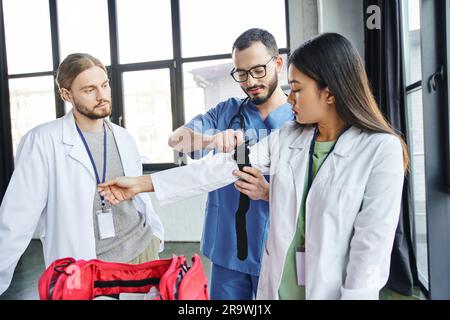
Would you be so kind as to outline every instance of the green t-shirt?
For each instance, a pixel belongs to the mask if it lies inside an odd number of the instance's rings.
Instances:
[[[308,183],[307,178],[305,179],[303,196],[297,221],[297,226],[294,238],[288,250],[284,266],[283,273],[279,289],[278,291],[280,300],[305,300],[305,290],[304,286],[297,286],[296,263],[296,254],[297,248],[304,247],[305,239],[305,203],[307,194],[306,194]],[[329,152],[335,143],[335,141],[331,141],[329,142],[316,142],[315,145],[313,159],[313,180],[325,160]]]

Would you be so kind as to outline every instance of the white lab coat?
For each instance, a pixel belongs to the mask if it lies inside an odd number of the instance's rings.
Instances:
[[[92,165],[82,141],[76,129],[73,113],[69,112],[66,116],[32,129],[21,141],[16,155],[14,172],[0,208],[0,294],[6,290],[10,283],[16,264],[29,243],[38,224],[41,224],[43,232],[41,237],[46,267],[57,258],[70,257],[87,260],[96,258],[96,252],[93,222],[93,203],[96,190],[96,180]],[[122,162],[123,169],[126,176],[142,176],[142,165],[139,153],[134,140],[126,130],[107,121],[113,131]],[[147,215],[149,224],[154,235],[163,240],[164,236],[162,223],[154,211],[148,194],[142,194],[135,197],[133,204],[139,212]],[[163,241],[161,241],[160,251],[163,247]]]
[[[379,290],[387,283],[390,266],[390,256],[399,216],[404,176],[401,144],[398,138],[388,134],[373,134],[351,127],[341,137],[315,178],[306,201],[306,299],[378,299]],[[313,128],[301,126],[292,122],[252,147],[250,157],[252,165],[271,175],[270,188],[270,229],[263,256],[257,294],[257,299],[278,299],[278,292],[287,252],[295,234],[307,170],[310,143],[314,132]],[[191,171],[189,167],[175,169],[168,172],[160,172],[152,175],[157,198],[165,204],[228,184],[237,180],[231,173],[237,167],[230,155],[217,155],[215,161],[223,165],[198,165]],[[182,185],[172,183],[181,174],[184,180]]]

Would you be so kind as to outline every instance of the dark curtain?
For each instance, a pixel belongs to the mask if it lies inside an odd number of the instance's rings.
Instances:
[[[401,13],[400,0],[364,0],[364,15],[366,19],[372,14],[367,12],[368,7],[375,5],[381,9],[381,29],[370,29],[365,26],[365,59],[368,76],[371,83],[374,95],[381,109],[389,121],[396,130],[404,134],[406,133],[406,119],[404,115],[404,85],[402,68],[401,21]],[[412,218],[409,213],[408,198],[408,184],[405,180],[401,214],[395,237],[391,258],[390,276],[386,287],[404,295],[411,295],[413,287],[417,278],[417,273],[412,238]]]
[[[12,144],[9,105],[8,71],[7,70],[6,58],[5,39],[3,13],[3,5],[2,0],[0,0],[0,202],[2,200],[8,184],[13,170],[13,157]]]

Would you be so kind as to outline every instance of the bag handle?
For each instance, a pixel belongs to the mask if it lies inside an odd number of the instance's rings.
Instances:
[[[51,300],[52,298],[53,289],[58,279],[62,273],[65,273],[66,268],[76,261],[72,258],[62,258],[64,259],[59,259],[53,262],[44,272],[41,276],[39,280],[38,288],[39,294],[41,300]]]

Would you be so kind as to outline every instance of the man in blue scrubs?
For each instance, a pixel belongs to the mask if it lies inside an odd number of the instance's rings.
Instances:
[[[247,99],[231,98],[220,103],[205,114],[196,116],[184,126],[179,128],[170,136],[169,145],[178,151],[203,156],[213,149],[217,152],[229,152],[233,150],[236,139],[242,139],[242,132],[245,131],[245,139],[250,141],[251,146],[275,130],[281,128],[285,122],[293,120],[293,115],[287,99],[278,82],[279,75],[282,71],[284,61],[280,55],[273,35],[263,29],[250,29],[238,37],[233,45],[232,54],[234,66],[231,75],[248,97]],[[235,219],[240,197],[239,188],[249,188],[248,184],[240,182],[209,193],[207,203],[205,221],[201,244],[202,254],[208,257],[212,263],[210,293],[211,299],[253,299],[256,293],[262,255],[269,225],[269,183],[256,169],[245,169],[258,180],[259,187],[253,190],[255,196],[265,194],[262,198],[268,200],[250,200],[250,205],[246,215],[246,226],[248,242],[248,255],[244,260],[238,259]]]

